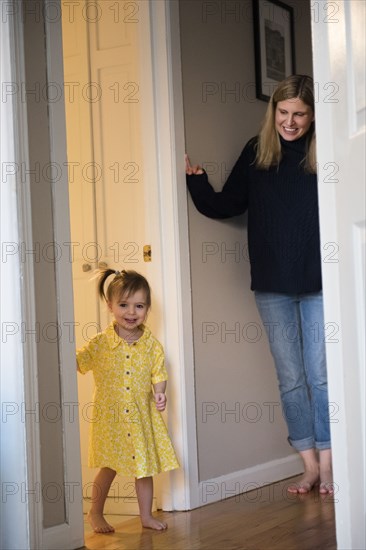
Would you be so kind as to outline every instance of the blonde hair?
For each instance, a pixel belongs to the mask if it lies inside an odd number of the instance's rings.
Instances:
[[[140,290],[144,291],[146,295],[146,304],[149,309],[151,306],[151,290],[148,282],[145,277],[135,271],[131,270],[128,271],[124,270],[121,272],[111,269],[105,269],[100,271],[98,282],[98,290],[99,296],[109,302],[115,297],[128,297]],[[114,275],[113,279],[109,284],[106,291],[104,290],[105,282],[110,275]]]
[[[275,127],[275,115],[278,102],[293,99],[300,99],[314,111],[314,91],[313,80],[310,76],[302,75],[291,75],[281,82],[271,96],[258,138],[255,164],[258,169],[268,169],[272,166],[279,165],[282,158],[281,144],[279,135]],[[316,173],[316,152],[315,125],[313,120],[307,133],[306,148],[306,153],[303,161],[305,172]]]

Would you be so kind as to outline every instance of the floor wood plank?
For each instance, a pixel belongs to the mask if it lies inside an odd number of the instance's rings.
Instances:
[[[293,495],[287,493],[286,487],[297,478],[282,481],[267,487],[214,503],[189,512],[158,512],[154,515],[168,522],[168,531],[160,532],[142,528],[138,517],[118,523],[117,515],[114,525],[116,529],[116,533],[105,535],[87,533],[85,537],[86,543],[84,550],[237,550],[336,550],[334,507],[334,497],[320,495],[316,489],[307,495]]]

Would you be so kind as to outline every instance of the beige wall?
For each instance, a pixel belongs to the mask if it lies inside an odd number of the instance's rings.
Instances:
[[[287,442],[287,431],[280,409],[276,377],[266,338],[259,319],[250,285],[250,277],[246,243],[246,216],[219,221],[209,219],[198,213],[189,197],[189,218],[191,257],[198,443],[200,482],[288,456],[293,452]],[[192,161],[205,166],[214,187],[219,190],[247,140],[256,134],[267,104],[255,99],[255,74],[251,1],[232,2],[222,1],[180,0],[182,63],[186,140],[186,149]],[[312,74],[310,19],[309,1],[287,2],[295,7],[296,69],[298,73]]]

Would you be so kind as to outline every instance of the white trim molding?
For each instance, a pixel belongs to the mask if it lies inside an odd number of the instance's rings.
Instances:
[[[25,354],[22,344],[21,328],[23,320],[22,302],[23,278],[20,261],[19,246],[23,236],[19,221],[20,215],[18,211],[19,173],[19,150],[23,142],[19,139],[19,128],[23,120],[19,95],[14,93],[23,77],[22,35],[19,18],[2,11],[6,16],[2,18],[0,35],[1,45],[0,49],[1,61],[0,65],[1,81],[5,86],[6,93],[2,98],[0,107],[1,117],[0,163],[1,167],[1,232],[2,250],[1,273],[1,327],[2,331],[1,346],[1,401],[2,405],[1,428],[1,477],[2,485],[0,546],[10,550],[29,547],[32,517],[22,495],[29,484],[27,468],[27,445],[26,428],[22,416],[22,407],[25,403],[24,393],[25,389]],[[1,0],[1,9],[5,8],[5,1]],[[13,529],[15,517],[17,528]]]
[[[283,458],[275,460],[239,471],[200,482],[199,487],[199,506],[210,504],[235,496],[244,495],[249,492],[253,493],[247,497],[243,496],[239,498],[247,499],[248,502],[256,502],[271,498],[271,492],[263,488],[278,481],[295,476],[303,471],[303,464],[301,458],[296,453]],[[275,487],[270,487],[273,492]]]
[[[72,331],[62,330],[62,335],[59,341],[61,393],[61,407],[64,412],[68,405],[72,405],[72,414],[63,414],[64,490],[66,516],[65,523],[49,528],[43,528],[41,548],[45,550],[62,550],[78,548],[84,544],[84,533],[82,503],[82,486],[79,423],[79,418],[76,405],[78,404],[76,362],[75,355],[75,337],[69,338]],[[68,180],[68,170],[58,170],[58,177],[55,177],[52,186],[53,222],[54,238],[56,243],[70,243],[70,228]],[[50,151],[50,164],[58,169],[67,164],[65,106],[63,93],[60,100],[48,103]],[[63,56],[61,19],[56,21],[45,18],[47,82],[59,84],[59,89],[63,89]],[[55,263],[57,287],[57,304],[58,326],[69,327],[74,317],[72,275],[72,264],[66,257]],[[50,12],[57,2],[59,6],[57,13],[61,13],[61,0],[44,0],[46,4],[50,3]]]
[[[152,64],[151,80],[153,84],[153,108],[156,140],[155,145],[159,191],[160,233],[162,264],[161,269],[164,275],[163,313],[165,330],[165,351],[170,368],[169,389],[169,406],[172,413],[168,419],[169,428],[182,468],[169,474],[169,484],[164,474],[164,489],[160,499],[163,510],[189,510],[198,506],[199,498],[198,467],[193,347],[188,226],[187,203],[184,160],[184,130],[180,54],[179,3],[175,0],[169,2],[142,2],[141,8],[149,10]]]

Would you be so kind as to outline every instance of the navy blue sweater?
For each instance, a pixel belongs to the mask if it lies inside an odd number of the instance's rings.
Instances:
[[[251,269],[251,290],[295,294],[321,291],[322,287],[319,228],[317,184],[317,175],[304,172],[303,161],[305,154],[306,135],[298,140],[292,142],[281,139],[283,157],[279,165],[266,170],[258,170],[254,164],[256,138],[250,140],[244,148],[221,192],[215,192],[208,181],[207,174],[187,176],[187,184],[193,200],[198,210],[208,217],[221,219],[241,215],[248,209],[248,244]]]

